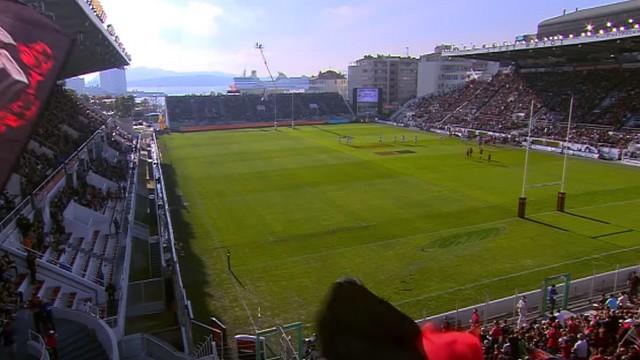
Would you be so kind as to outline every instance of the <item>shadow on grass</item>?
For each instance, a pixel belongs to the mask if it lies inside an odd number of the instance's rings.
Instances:
[[[195,252],[192,245],[195,237],[192,226],[183,215],[183,210],[187,210],[180,195],[178,193],[177,173],[171,164],[163,163],[162,168],[173,227],[174,235],[176,242],[180,243],[182,252],[179,257],[182,280],[187,293],[187,298],[191,301],[194,317],[197,320],[208,325],[211,323],[210,318],[213,316],[225,323],[225,314],[216,314],[209,305],[209,301],[213,296],[206,291],[206,265],[203,261],[200,255]],[[193,327],[193,337],[196,342],[203,337],[201,333],[204,329],[199,327]]]
[[[559,226],[558,226],[548,223],[538,220],[528,217],[526,217],[525,220],[541,225],[545,226],[558,230],[565,232],[569,232],[570,231],[566,229]]]
[[[568,211],[565,211],[564,213],[571,216],[577,217],[588,220],[604,224],[610,225],[611,223],[607,221],[583,215]]]

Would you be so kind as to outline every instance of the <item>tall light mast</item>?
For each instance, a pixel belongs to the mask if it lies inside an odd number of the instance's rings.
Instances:
[[[263,44],[259,43],[255,43],[255,47],[260,53],[266,69],[271,79],[273,85],[274,93],[274,128],[278,129],[277,128],[277,89],[276,82],[271,72],[264,54],[264,48]]]

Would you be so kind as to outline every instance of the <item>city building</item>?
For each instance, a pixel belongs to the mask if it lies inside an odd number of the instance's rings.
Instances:
[[[640,27],[636,24],[640,19],[640,1],[632,0],[586,9],[577,9],[572,12],[563,11],[563,15],[545,20],[539,23],[537,36],[539,40],[556,37],[559,35],[563,37],[586,35],[609,32],[621,31],[627,29]]]
[[[443,51],[447,51],[452,49],[452,45],[440,45],[435,48],[433,53],[421,56],[418,66],[417,97],[420,97],[435,94],[443,94],[462,86],[468,81],[473,80],[488,81],[497,73],[500,63],[460,58],[453,58],[441,55]]]
[[[338,93],[345,98],[349,97],[348,96],[347,91],[348,87],[346,75],[332,70],[328,70],[324,72],[319,72],[317,76],[315,76],[310,79],[310,83],[309,92],[323,93],[328,92],[334,93]]]
[[[355,88],[376,88],[380,89],[381,99],[384,107],[389,110],[415,97],[417,93],[418,63],[419,59],[412,57],[381,55],[374,56],[368,55],[354,62],[348,69],[348,90],[347,94],[351,97]]]
[[[85,93],[85,82],[84,78],[80,77],[76,77],[65,80],[65,87],[74,91],[79,94]]]
[[[262,94],[266,92],[271,93],[275,92],[279,93],[298,92],[306,92],[310,86],[310,78],[305,76],[297,77],[289,77],[280,71],[274,82],[270,80],[263,80],[257,76],[257,71],[252,69],[250,77],[245,74],[240,77],[235,77],[233,87],[235,92],[236,91],[243,94]]]
[[[111,95],[123,95],[127,92],[127,88],[126,73],[124,69],[117,69],[117,68],[100,72],[100,86],[102,90]]]

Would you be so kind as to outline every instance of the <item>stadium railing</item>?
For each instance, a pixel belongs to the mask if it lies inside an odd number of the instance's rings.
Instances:
[[[513,296],[492,300],[488,296],[486,302],[417,320],[418,324],[429,323],[441,324],[446,321],[452,322],[461,327],[469,325],[468,321],[471,317],[473,309],[478,309],[485,324],[491,319],[512,319],[517,317],[516,304],[521,296],[526,296],[528,301],[529,318],[533,319],[539,311],[542,301],[546,301],[546,293],[541,289],[519,293],[515,292]],[[640,271],[640,264],[628,267],[606,272],[575,280],[570,283],[569,297],[570,307],[581,307],[588,306],[601,294],[621,291],[625,288],[627,279],[631,273]],[[558,293],[563,293],[564,285],[557,285]],[[452,289],[446,292],[454,292],[461,289]]]
[[[614,32],[608,31],[601,34],[596,32],[590,35],[586,35],[577,34],[573,37],[565,37],[553,39],[554,38],[543,40],[537,39],[537,41],[522,42],[503,44],[494,43],[487,46],[486,44],[481,47],[463,48],[455,48],[451,50],[444,50],[443,55],[451,56],[474,53],[487,53],[536,48],[553,47],[564,45],[574,45],[605,40],[622,38],[636,36],[640,34],[640,29],[636,28],[633,28]]]
[[[124,335],[124,327],[126,318],[126,314],[128,295],[128,288],[131,258],[132,254],[132,237],[133,231],[130,231],[133,227],[135,220],[136,194],[136,184],[138,173],[138,156],[140,149],[140,138],[137,137],[130,165],[129,176],[126,193],[126,197],[125,214],[127,214],[127,221],[123,221],[122,233],[126,235],[126,239],[123,243],[125,247],[124,257],[117,259],[122,262],[119,263],[121,271],[119,283],[121,287],[119,292],[117,321],[115,329],[116,333],[119,338]]]
[[[141,333],[139,334],[129,335],[123,338],[120,343],[121,350],[121,359],[138,359],[142,356],[158,360],[193,360],[193,357],[175,350],[172,346],[166,343],[162,340],[150,335]],[[217,357],[208,357],[208,359],[217,360]]]
[[[106,125],[104,125],[97,130],[74,152],[56,169],[35,189],[32,193],[25,197],[15,209],[0,222],[0,243],[5,240],[4,233],[7,228],[12,227],[12,223],[19,215],[24,214],[24,210],[28,208],[32,205],[32,199],[35,194],[39,194],[45,188],[48,183],[62,172],[63,174],[66,164],[73,159],[91,143],[106,127]]]
[[[114,332],[105,321],[90,314],[82,311],[57,308],[53,308],[54,318],[68,320],[80,323],[86,326],[90,329],[94,331],[97,339],[105,351],[109,359],[120,359],[119,355],[118,340]]]
[[[50,358],[49,354],[46,348],[46,345],[41,335],[36,332],[32,330],[29,330],[28,340],[34,347],[34,349],[37,349],[37,353],[36,357],[40,360],[49,360]]]
[[[193,349],[193,339],[191,325],[191,321],[193,318],[191,307],[184,286],[181,275],[180,265],[175,246],[174,234],[165,187],[164,177],[161,169],[159,151],[155,132],[152,137],[153,141],[152,153],[156,178],[160,180],[160,188],[157,192],[161,197],[163,204],[164,215],[166,222],[162,225],[167,227],[159,231],[161,237],[167,237],[162,239],[162,243],[169,245],[171,259],[173,267],[173,271],[172,275],[175,286],[177,306],[177,315],[182,334],[185,353],[191,353]]]

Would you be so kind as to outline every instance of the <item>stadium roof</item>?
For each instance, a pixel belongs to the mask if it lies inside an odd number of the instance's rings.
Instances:
[[[20,0],[25,3],[33,6],[49,17],[69,36],[75,40],[66,63],[61,71],[59,78],[63,79],[94,72],[115,68],[119,68],[129,65],[129,56],[119,43],[116,35],[111,29],[112,35],[107,29],[92,6],[85,0],[48,0],[44,3],[40,0]],[[93,6],[100,6],[98,1],[91,1]]]
[[[623,2],[579,10],[578,11],[555,17],[542,21],[539,26],[553,25],[560,24],[571,21],[586,20],[602,16],[606,16],[614,14],[625,13],[631,11],[640,9],[640,1],[633,0]]]
[[[468,58],[484,60],[515,63],[524,68],[531,67],[558,66],[576,64],[615,64],[636,62],[640,61],[640,29],[631,29],[614,33],[596,34],[589,36],[582,36],[571,38],[560,38],[513,43],[509,44],[485,46],[481,48],[463,49],[456,48],[452,51],[443,52],[443,56],[456,58]]]

